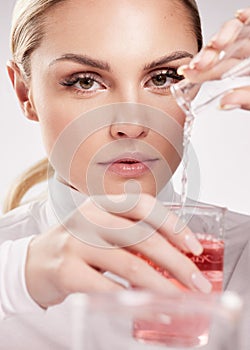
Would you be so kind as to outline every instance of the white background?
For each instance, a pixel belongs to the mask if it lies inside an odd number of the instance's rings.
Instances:
[[[250,214],[250,112],[228,112],[208,113],[201,117],[196,119],[192,139],[192,143],[199,160],[201,176],[201,185],[200,200],[224,206],[236,211]],[[0,138],[1,142],[0,153],[1,164],[0,179],[0,209],[8,187],[17,175],[45,155],[42,145],[38,123],[28,121],[23,117],[7,77],[5,63],[10,56],[8,44],[11,16],[14,0],[0,1],[0,91],[1,117]],[[249,0],[198,0],[202,16],[205,41],[219,28],[223,21],[233,16],[235,9],[249,7]],[[179,180],[177,175],[176,185],[177,191],[179,187]]]

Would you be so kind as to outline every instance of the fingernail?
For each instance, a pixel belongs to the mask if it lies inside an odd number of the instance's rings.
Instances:
[[[212,49],[207,48],[207,49],[202,51],[197,55],[194,58],[190,63],[189,65],[190,69],[202,69],[207,66],[211,64],[218,56],[218,52]]]
[[[246,9],[240,9],[236,11],[235,16],[238,20],[242,22],[243,24],[247,22],[248,18],[248,17],[245,13]]]
[[[204,54],[203,50],[201,51],[197,54],[194,57],[190,62],[188,66],[189,69],[195,69],[197,64],[199,63]]]
[[[206,46],[206,47],[211,48],[215,48],[216,44],[215,46],[215,43],[217,39],[218,34],[217,36],[217,34],[213,36],[210,40]]]
[[[203,247],[199,241],[197,240],[195,236],[188,234],[186,234],[184,238],[185,240],[185,244],[186,246],[190,251],[192,253],[195,255],[200,255],[203,251]]]
[[[177,70],[177,74],[180,75],[184,75],[184,71],[190,67],[187,65],[184,65],[180,66]]]
[[[223,49],[222,52],[221,50],[218,57],[219,61],[223,59],[225,57],[226,53]]]
[[[237,18],[242,17],[240,16],[244,13],[245,9],[240,9],[236,11],[235,16]]]
[[[225,105],[220,105],[219,108],[221,110],[230,111],[228,110],[233,110],[239,108],[241,108],[241,105],[237,104],[223,104]]]
[[[205,278],[201,272],[196,272],[192,274],[191,277],[193,284],[198,290],[204,293],[209,294],[212,290],[212,286],[210,282]]]
[[[215,41],[211,40],[207,43],[206,47],[209,48],[214,48],[214,42]]]

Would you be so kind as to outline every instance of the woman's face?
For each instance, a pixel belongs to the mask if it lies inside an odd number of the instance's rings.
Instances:
[[[47,153],[50,156],[55,144],[59,145],[61,140],[65,140],[58,153],[56,162],[64,159],[72,141],[77,138],[76,149],[70,151],[70,179],[58,169],[59,175],[74,187],[83,192],[89,192],[89,184],[92,191],[96,184],[103,180],[104,190],[108,193],[123,193],[126,181],[134,179],[138,182],[144,192],[155,194],[162,186],[160,175],[167,164],[172,172],[177,168],[180,156],[164,133],[160,133],[161,126],[154,127],[154,118],[158,118],[158,113],[152,113],[152,107],[165,112],[176,120],[177,124],[181,127],[184,121],[184,116],[170,95],[169,83],[178,82],[177,68],[182,64],[186,64],[197,51],[197,41],[186,9],[174,0],[73,0],[63,2],[51,9],[46,16],[45,34],[41,44],[31,55],[31,67],[30,98],[40,123]],[[79,132],[83,133],[79,144]],[[159,120],[163,117],[159,111]]]

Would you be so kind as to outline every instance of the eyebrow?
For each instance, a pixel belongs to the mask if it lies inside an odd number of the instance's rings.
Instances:
[[[110,65],[105,61],[100,60],[92,58],[91,57],[86,55],[72,54],[65,54],[57,58],[50,63],[49,66],[51,66],[58,62],[65,61],[69,61],[77,63],[82,65],[86,65],[91,67],[96,68],[110,72],[111,70]],[[192,54],[186,51],[176,51],[168,55],[166,55],[145,65],[143,70],[149,70],[168,63],[173,61],[189,57],[192,58],[193,56]]]
[[[106,62],[101,60],[95,59],[92,58],[86,55],[70,54],[65,54],[60,57],[52,61],[49,65],[50,66],[51,66],[56,63],[62,61],[69,61],[84,65],[86,65],[103,70],[110,71],[110,65]]]
[[[168,63],[173,61],[189,57],[189,58],[193,58],[193,55],[190,53],[186,51],[176,51],[168,55],[166,55],[156,60],[155,60],[148,64],[144,66],[144,70],[149,70]]]

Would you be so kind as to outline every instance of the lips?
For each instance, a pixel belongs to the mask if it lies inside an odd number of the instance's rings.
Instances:
[[[157,162],[157,158],[138,153],[134,154],[125,154],[100,164],[106,165],[107,171],[115,174],[122,177],[131,178],[139,177],[150,171],[153,165]]]

